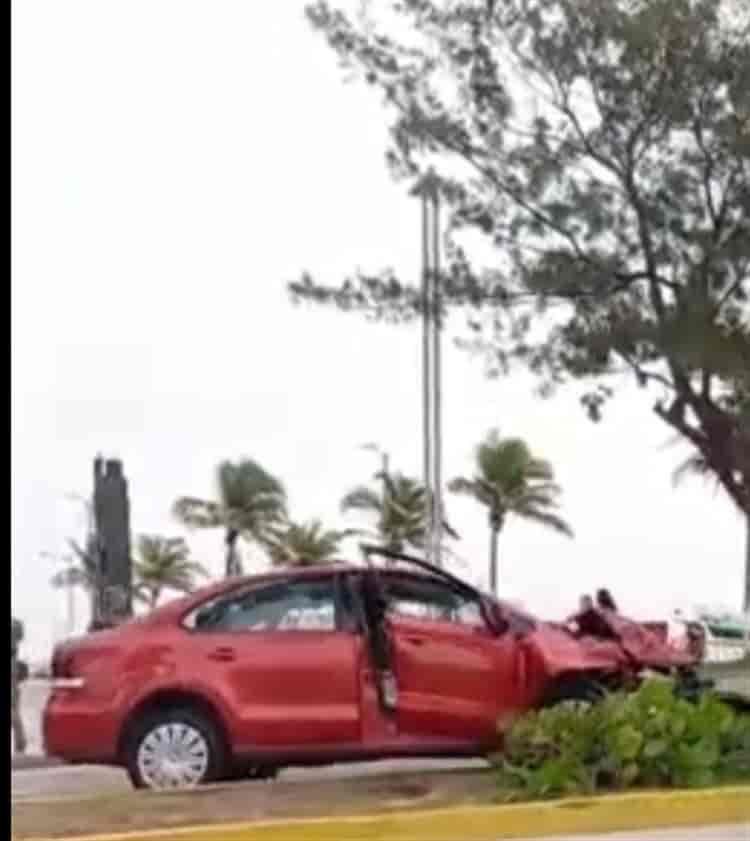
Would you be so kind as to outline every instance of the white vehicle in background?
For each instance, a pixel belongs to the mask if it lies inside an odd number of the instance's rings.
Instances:
[[[676,647],[682,649],[689,645],[689,633],[699,627],[704,640],[704,662],[725,663],[740,660],[750,651],[750,615],[714,608],[697,607],[687,610],[676,610],[669,622],[669,640]]]

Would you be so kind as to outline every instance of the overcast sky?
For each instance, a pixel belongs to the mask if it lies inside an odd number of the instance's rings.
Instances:
[[[64,495],[91,492],[92,459],[97,451],[122,457],[130,481],[133,533],[181,534],[169,509],[178,494],[212,495],[214,466],[222,459],[252,456],[285,479],[296,518],[319,516],[336,526],[341,493],[369,476],[378,465],[359,445],[374,440],[390,451],[394,467],[417,474],[420,468],[419,330],[373,326],[354,316],[292,307],[284,286],[304,269],[335,281],[354,268],[394,267],[408,278],[419,271],[419,209],[403,188],[390,182],[383,160],[386,130],[381,106],[367,89],[344,83],[333,56],[307,26],[299,0],[64,0],[22,0],[13,4],[12,612],[26,621],[30,655],[43,656],[64,625],[64,596],[48,586],[55,564],[37,559],[40,551],[63,552],[66,538],[82,536],[82,508]],[[486,381],[481,362],[452,347],[445,352],[445,473],[450,477],[470,470],[473,447],[490,427],[524,436],[537,452],[553,461],[564,489],[564,511],[577,532],[573,541],[511,521],[501,543],[501,591],[541,613],[560,615],[572,608],[580,592],[608,584],[627,611],[658,615],[673,606],[705,602],[739,606],[744,532],[728,501],[696,481],[673,492],[669,472],[683,454],[650,411],[652,398],[630,386],[622,390],[600,426],[586,421],[574,388],[546,402],[536,398],[528,376]],[[487,533],[484,515],[467,501],[450,499],[448,507],[469,566],[459,571],[477,583],[486,581]],[[189,536],[196,556],[218,573],[222,562],[221,534]]]

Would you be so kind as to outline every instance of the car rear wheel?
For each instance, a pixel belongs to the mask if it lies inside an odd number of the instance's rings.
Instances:
[[[192,788],[203,783],[212,782],[220,778],[226,764],[226,753],[218,730],[211,720],[199,712],[186,708],[150,712],[135,724],[126,747],[126,765],[129,777],[134,787],[156,790]]]

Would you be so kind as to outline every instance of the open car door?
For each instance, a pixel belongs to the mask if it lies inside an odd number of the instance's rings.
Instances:
[[[488,615],[484,598],[474,588],[418,559],[377,549],[388,558],[402,560],[416,569],[389,567],[380,571],[370,567],[364,574],[379,591],[382,630],[388,662],[384,665],[395,685],[392,710],[401,736],[438,746],[442,743],[473,745],[490,741],[494,738],[498,716],[519,703],[517,657],[520,649],[512,635],[500,633]]]

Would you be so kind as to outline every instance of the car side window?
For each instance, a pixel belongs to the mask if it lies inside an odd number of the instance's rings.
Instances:
[[[279,581],[253,588],[202,606],[186,624],[198,631],[253,631],[257,632],[278,631],[336,631],[336,601],[333,576],[322,579],[305,579],[294,581]]]
[[[464,625],[482,626],[485,624],[478,601],[467,597],[441,582],[427,578],[423,580],[405,576],[388,576],[385,588],[389,613],[407,618],[447,622]]]

